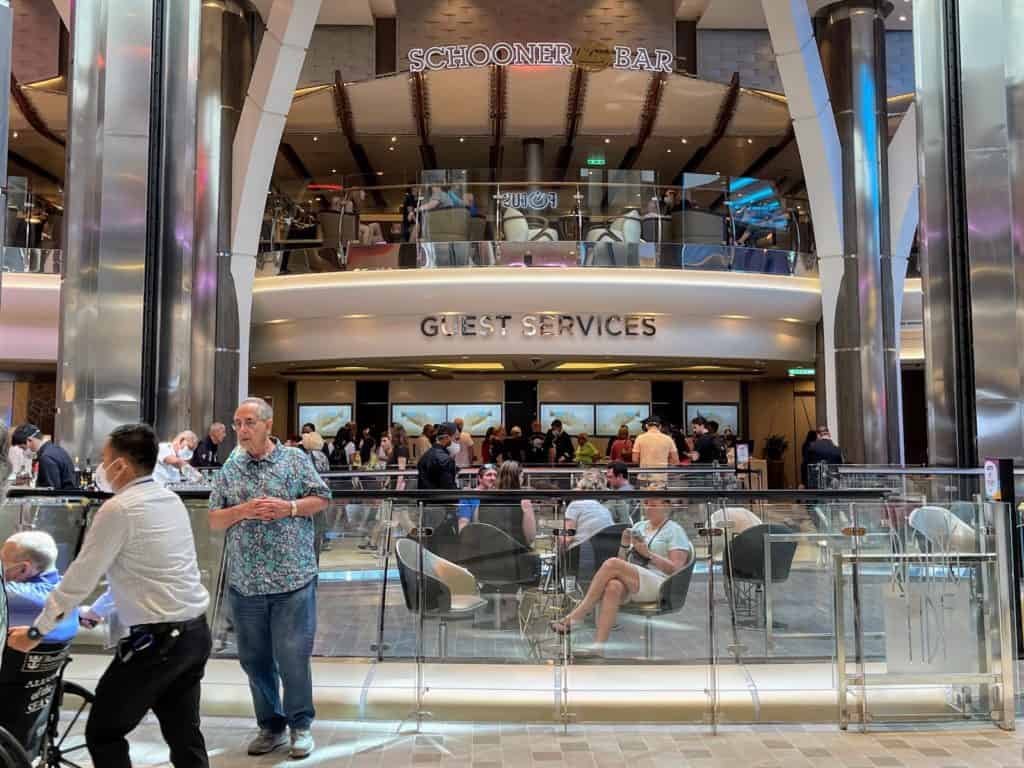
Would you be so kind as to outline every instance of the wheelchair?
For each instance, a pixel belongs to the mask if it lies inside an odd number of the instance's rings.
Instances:
[[[9,648],[3,650],[3,662],[0,666],[0,712],[3,716],[0,726],[0,768],[78,768],[88,757],[84,732],[84,725],[95,694],[78,684],[64,680],[64,673],[72,658],[68,654],[70,643],[55,645],[41,645],[29,654],[22,654]],[[10,668],[16,664],[13,674]]]

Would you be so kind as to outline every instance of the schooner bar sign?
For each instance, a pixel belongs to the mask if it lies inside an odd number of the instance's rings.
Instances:
[[[611,65],[614,69],[672,73],[676,56],[672,51],[661,49],[632,48],[625,46],[586,46],[576,47],[566,42],[539,42],[517,43],[498,42],[493,44],[463,44],[410,49],[407,54],[411,72],[431,71],[489,66],[577,66],[590,70],[603,69]]]

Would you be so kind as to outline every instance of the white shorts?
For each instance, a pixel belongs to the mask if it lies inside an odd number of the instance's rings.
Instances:
[[[631,593],[627,602],[645,603],[654,602],[658,600],[660,588],[662,584],[667,577],[655,572],[648,568],[640,566],[634,563],[629,563],[630,567],[637,573],[639,581],[639,590],[635,593]]]

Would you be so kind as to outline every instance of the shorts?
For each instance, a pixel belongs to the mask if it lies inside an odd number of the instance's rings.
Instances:
[[[640,566],[634,563],[629,563],[630,567],[635,570],[638,575],[639,583],[639,589],[636,593],[630,594],[628,602],[643,603],[656,602],[659,597],[660,587],[667,577],[656,572],[648,568]]]

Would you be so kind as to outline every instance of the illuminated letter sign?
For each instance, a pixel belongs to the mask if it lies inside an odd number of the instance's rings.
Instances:
[[[432,71],[494,65],[503,66],[573,66],[574,47],[566,42],[538,42],[518,43],[498,42],[490,45],[481,43],[410,49],[407,53],[410,72]],[[576,52],[577,63],[587,69],[601,69],[611,64],[615,69],[673,73],[675,56],[672,51],[661,49],[632,48],[625,46],[614,46],[614,52],[602,46],[581,46]]]
[[[518,336],[530,339],[541,339],[557,337],[593,338],[600,337],[621,338],[653,338],[657,332],[657,317],[640,314],[574,314],[540,313],[519,316],[517,324],[512,324],[513,314],[497,314],[433,315],[422,318],[420,322],[421,335],[428,338],[449,337],[490,337],[494,336],[508,338],[518,324]]]
[[[520,192],[506,192],[501,194],[500,201],[503,207],[508,208],[539,210],[558,207],[558,194],[554,192],[532,191],[522,191]]]

